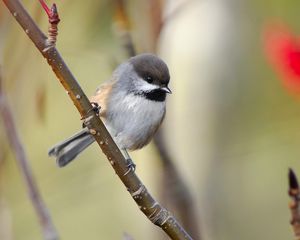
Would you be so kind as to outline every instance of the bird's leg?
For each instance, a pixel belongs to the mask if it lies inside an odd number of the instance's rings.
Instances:
[[[128,169],[127,172],[123,175],[125,176],[131,171],[133,171],[134,172],[136,168],[136,165],[135,164],[130,157],[126,149],[121,149],[121,151],[126,160],[127,165]]]

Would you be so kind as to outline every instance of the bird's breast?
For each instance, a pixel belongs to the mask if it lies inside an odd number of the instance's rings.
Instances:
[[[114,135],[116,139],[119,146],[130,150],[134,150],[142,147],[148,143],[160,125],[164,117],[165,113],[165,101],[161,102],[149,100],[142,96],[138,96],[133,94],[127,94],[129,95],[112,98],[109,102],[107,110],[107,115],[105,121],[109,128],[113,129]]]

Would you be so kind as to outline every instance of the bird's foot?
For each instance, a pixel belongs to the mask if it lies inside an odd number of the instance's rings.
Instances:
[[[98,116],[101,108],[101,107],[98,103],[94,102],[91,102],[93,112],[94,111]]]
[[[136,166],[136,165],[132,160],[131,158],[127,158],[126,161],[128,170],[125,172],[123,176],[125,176],[131,172],[131,171],[134,172],[135,172]]]

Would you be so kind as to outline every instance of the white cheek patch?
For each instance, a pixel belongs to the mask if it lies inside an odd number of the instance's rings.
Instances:
[[[151,90],[159,89],[159,86],[152,84],[151,84],[140,78],[139,77],[138,81],[135,82],[136,89],[139,91],[148,92],[153,91]]]

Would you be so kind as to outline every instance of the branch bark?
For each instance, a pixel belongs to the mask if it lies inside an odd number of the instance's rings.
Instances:
[[[0,114],[2,118],[6,135],[8,139],[23,178],[26,186],[29,197],[34,208],[37,216],[39,220],[40,225],[42,229],[43,236],[45,240],[59,240],[58,234],[53,224],[47,208],[44,202],[37,186],[36,182],[34,178],[24,149],[18,134],[15,122],[14,121],[12,112],[2,88],[2,76],[0,71]]]
[[[290,222],[293,228],[296,239],[299,240],[300,238],[300,193],[298,181],[296,175],[292,169],[290,169],[288,179],[289,177],[289,191],[288,191],[290,198],[291,196],[291,201],[289,205],[289,206],[291,213],[292,218]]]
[[[47,44],[46,37],[41,31],[18,0],[3,0],[9,10],[41,53],[46,59],[61,83],[63,85],[80,114],[86,126],[88,127],[117,174],[139,207],[140,210],[156,225],[163,229],[170,238],[175,240],[188,239],[192,239],[186,231],[181,226],[173,216],[152,197],[144,185],[133,171],[126,174],[128,170],[126,162],[122,154],[113,140],[103,123],[93,110],[92,106],[85,94],[63,60],[56,48]]]

